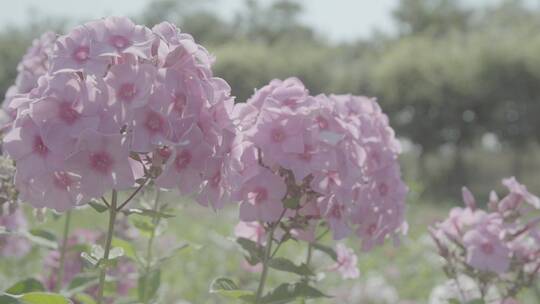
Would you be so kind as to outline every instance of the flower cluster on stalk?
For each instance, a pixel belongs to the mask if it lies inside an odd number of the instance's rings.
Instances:
[[[322,221],[328,226],[335,240],[340,240],[354,233],[362,242],[362,247],[366,250],[383,243],[386,238],[397,236],[407,229],[404,221],[405,199],[407,189],[400,176],[400,169],[397,159],[400,149],[387,117],[374,99],[361,96],[343,95],[323,95],[311,96],[301,81],[295,78],[274,81],[259,90],[244,104],[237,104],[234,110],[233,119],[237,127],[237,134],[232,145],[227,174],[233,199],[240,201],[240,220],[246,222],[272,223],[281,221],[282,236],[315,242],[315,229]]]
[[[65,35],[57,37],[49,32],[36,40],[20,64],[16,85],[9,90],[3,107],[10,120],[4,124],[3,148],[16,162],[16,184],[22,199],[37,207],[46,207],[64,211],[102,196],[110,190],[127,190],[152,178],[159,187],[178,190],[183,194],[193,194],[201,204],[219,207],[228,199],[228,192],[221,180],[223,161],[234,131],[230,117],[233,104],[229,87],[225,81],[212,75],[212,56],[189,35],[167,22],[161,23],[151,29],[135,24],[125,17],[110,17],[78,26]]]
[[[538,275],[540,268],[540,199],[527,191],[527,188],[512,177],[503,180],[503,184],[510,192],[500,200],[495,191],[490,193],[486,211],[479,208],[473,195],[467,188],[463,188],[464,208],[456,207],[451,210],[448,218],[431,228],[431,232],[440,254],[445,260],[445,272],[451,278],[456,278],[460,275],[464,275],[474,280],[483,297],[490,288],[496,288],[499,296],[503,298],[513,298],[522,288],[530,286]]]

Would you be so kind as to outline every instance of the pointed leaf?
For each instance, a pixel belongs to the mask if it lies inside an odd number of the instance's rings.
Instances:
[[[117,238],[113,238],[112,243],[111,245],[118,248],[122,248],[124,252],[124,255],[129,258],[136,261],[137,260],[137,256],[135,247],[129,242],[122,239]]]
[[[328,246],[318,243],[313,243],[312,245],[314,249],[318,250],[326,254],[335,261],[337,262],[337,254],[334,249]]]
[[[254,265],[262,261],[264,254],[265,247],[251,240],[244,238],[237,238],[236,241],[241,247],[243,249],[245,258],[249,264]]]
[[[108,210],[109,208],[106,206],[102,204],[95,200],[91,200],[88,204],[96,211],[99,213],[102,213]]]
[[[311,269],[305,264],[297,265],[293,262],[287,259],[282,257],[277,257],[279,258],[274,258],[268,261],[268,266],[274,269],[282,271],[289,272],[297,274],[301,276],[313,276],[315,275]]]
[[[156,269],[140,277],[138,281],[138,297],[141,302],[145,303],[155,297],[159,288],[161,279],[161,273],[159,269]]]
[[[51,232],[43,229],[32,229],[28,232],[34,236],[42,238],[56,243],[57,241],[57,239],[54,233]]]
[[[85,293],[78,293],[73,296],[73,299],[77,301],[77,303],[86,304],[97,304],[97,302],[89,295]]]
[[[7,289],[5,292],[9,294],[16,295],[20,295],[26,293],[40,291],[45,291],[45,289],[42,283],[36,279],[32,278],[27,278],[29,279],[22,280],[16,283]]]
[[[32,293],[27,293],[17,298],[23,303],[26,304],[71,304],[72,302],[63,296],[59,294],[50,293],[44,292],[30,292]]]
[[[20,304],[20,302],[15,298],[11,296],[7,295],[0,295],[0,303],[5,304]]]
[[[308,299],[321,298],[330,298],[318,290],[302,282],[302,283],[289,284],[287,283],[279,285],[278,287],[271,291],[262,298],[261,303],[266,304],[280,304],[289,303],[300,298]]]
[[[69,291],[73,293],[82,291],[93,285],[97,283],[98,279],[97,275],[92,273],[80,273],[73,278],[69,284],[68,289]]]
[[[116,259],[124,255],[124,251],[123,248],[119,247],[115,247],[111,249],[109,253],[109,258],[107,259],[111,260]]]
[[[161,212],[150,209],[131,208],[124,211],[122,212],[126,215],[137,214],[135,215],[146,216],[152,218],[170,218],[175,217],[175,215],[170,213]]]
[[[232,299],[236,299],[241,300],[246,303],[254,303],[255,297],[254,292],[246,290],[240,290],[233,280],[226,278],[216,278],[212,283],[210,287],[210,293],[218,294],[225,297]]]

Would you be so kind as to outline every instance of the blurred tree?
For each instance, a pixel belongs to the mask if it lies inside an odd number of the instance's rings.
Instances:
[[[401,0],[398,6],[393,13],[394,17],[398,24],[402,35],[420,34],[420,33],[438,36],[455,30],[464,31],[468,28],[472,12],[462,7],[459,1],[451,0]]]

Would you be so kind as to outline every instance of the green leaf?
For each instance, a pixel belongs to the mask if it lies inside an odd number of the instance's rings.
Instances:
[[[110,209],[106,206],[102,204],[95,200],[91,200],[88,204],[96,211],[99,213],[102,213],[109,210]]]
[[[137,256],[135,247],[129,242],[122,239],[117,238],[113,238],[112,243],[111,245],[118,248],[122,248],[124,252],[124,255],[129,258],[136,261],[137,260]]]
[[[56,243],[57,241],[56,235],[53,233],[49,231],[42,229],[36,229],[38,228],[29,230],[29,233],[33,235],[34,236],[42,238]]]
[[[175,256],[176,254],[185,249],[190,246],[189,245],[188,243],[183,243],[185,244],[181,244],[175,248],[167,255],[159,258],[158,263],[158,265],[163,263]]]
[[[45,291],[45,289],[42,283],[36,279],[32,278],[27,278],[29,279],[22,280],[16,283],[7,289],[5,292],[9,294],[16,295],[20,295],[26,293],[40,291]]]
[[[450,299],[448,300],[448,304],[462,304],[461,301],[455,298]]]
[[[92,245],[90,255],[94,258],[98,260],[101,260],[104,256],[105,252],[103,248],[99,245],[96,244]]]
[[[288,198],[283,201],[285,207],[289,209],[297,209],[300,207],[300,203],[298,198],[294,198]]]
[[[138,297],[140,301],[146,303],[156,295],[160,285],[161,273],[159,269],[151,271],[143,276],[139,277],[138,284]]]
[[[132,220],[133,225],[138,229],[141,234],[147,237],[150,237],[156,227],[155,226],[150,218],[140,217],[134,217]]]
[[[209,292],[211,293],[220,295],[228,298],[241,300],[247,303],[254,303],[255,297],[254,292],[245,290],[240,290],[233,280],[226,278],[220,277],[222,278],[216,278],[211,284]]]
[[[313,276],[315,275],[311,269],[305,264],[297,265],[293,262],[285,258],[282,257],[273,258],[268,261],[268,266],[274,269],[282,271],[289,272],[297,274],[301,276]]]
[[[78,293],[73,296],[74,300],[75,300],[79,303],[84,304],[97,304],[97,302],[89,295],[85,293]]]
[[[19,301],[25,304],[69,304],[73,303],[70,300],[59,294],[50,293],[44,292],[30,292],[32,293],[27,293],[19,297],[18,296]]]
[[[313,243],[312,246],[313,248],[322,252],[326,254],[335,261],[337,262],[337,254],[334,249],[328,246],[318,243]]]
[[[110,250],[108,259],[111,260],[116,259],[124,255],[124,251],[123,248],[119,247],[114,247]]]
[[[98,279],[97,275],[96,274],[88,273],[82,273],[77,275],[73,278],[69,284],[68,289],[69,291],[74,292],[80,292],[97,283]]]
[[[291,302],[300,298],[308,299],[321,298],[329,298],[329,297],[313,287],[309,286],[307,283],[303,283],[287,284],[289,283],[282,284],[264,296],[261,300],[261,304],[282,304]]]
[[[20,304],[20,302],[15,298],[8,295],[0,295],[0,303],[5,304]]]
[[[58,243],[55,241],[51,241],[50,239],[43,237],[39,235],[35,235],[30,231],[24,231],[18,233],[37,245],[45,247],[49,249],[53,249],[54,250],[58,249]]]
[[[152,218],[171,218],[176,216],[173,214],[157,211],[150,209],[131,208],[124,211],[122,212],[126,215],[130,215],[133,214],[142,216],[146,216]]]
[[[249,264],[254,265],[262,261],[263,260],[265,247],[251,240],[244,238],[237,238],[236,241],[241,247],[243,249],[245,258]]]

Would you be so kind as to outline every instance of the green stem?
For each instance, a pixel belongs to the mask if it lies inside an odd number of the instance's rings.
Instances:
[[[312,258],[313,246],[311,242],[309,244],[308,242],[308,247],[306,259],[306,265],[309,267]]]
[[[65,263],[65,258],[67,250],[67,244],[68,238],[71,219],[71,211],[67,211],[65,215],[65,222],[63,230],[63,238],[61,248],[59,266],[57,278],[57,283],[55,287],[55,291],[58,292],[61,290],[62,286],[64,273]]]
[[[101,265],[98,289],[98,304],[103,303],[103,299],[105,280],[107,269],[108,260],[111,247],[114,230],[114,226],[116,218],[117,212],[117,194],[116,190],[112,190],[112,197],[109,210],[109,220],[108,231],[104,251],[104,255],[101,262],[105,265]]]
[[[159,206],[160,190],[156,186],[156,196],[155,196],[153,209],[155,213],[154,213],[152,221],[154,225],[149,238],[147,245],[146,260],[145,273],[143,283],[141,287],[143,292],[143,295],[142,299],[146,302],[144,303],[149,303],[149,299],[146,298],[147,290],[148,290],[147,286],[147,282],[151,268],[152,264],[152,253],[153,243],[155,238],[157,226],[159,225],[160,219],[157,215],[159,210]]]
[[[272,224],[270,227],[270,231],[268,233],[266,243],[266,248],[262,263],[263,264],[263,268],[256,295],[256,299],[255,304],[261,303],[260,302],[261,298],[263,294],[267,276],[268,274],[268,262],[270,257],[272,246],[274,230],[275,230],[275,225]]]

